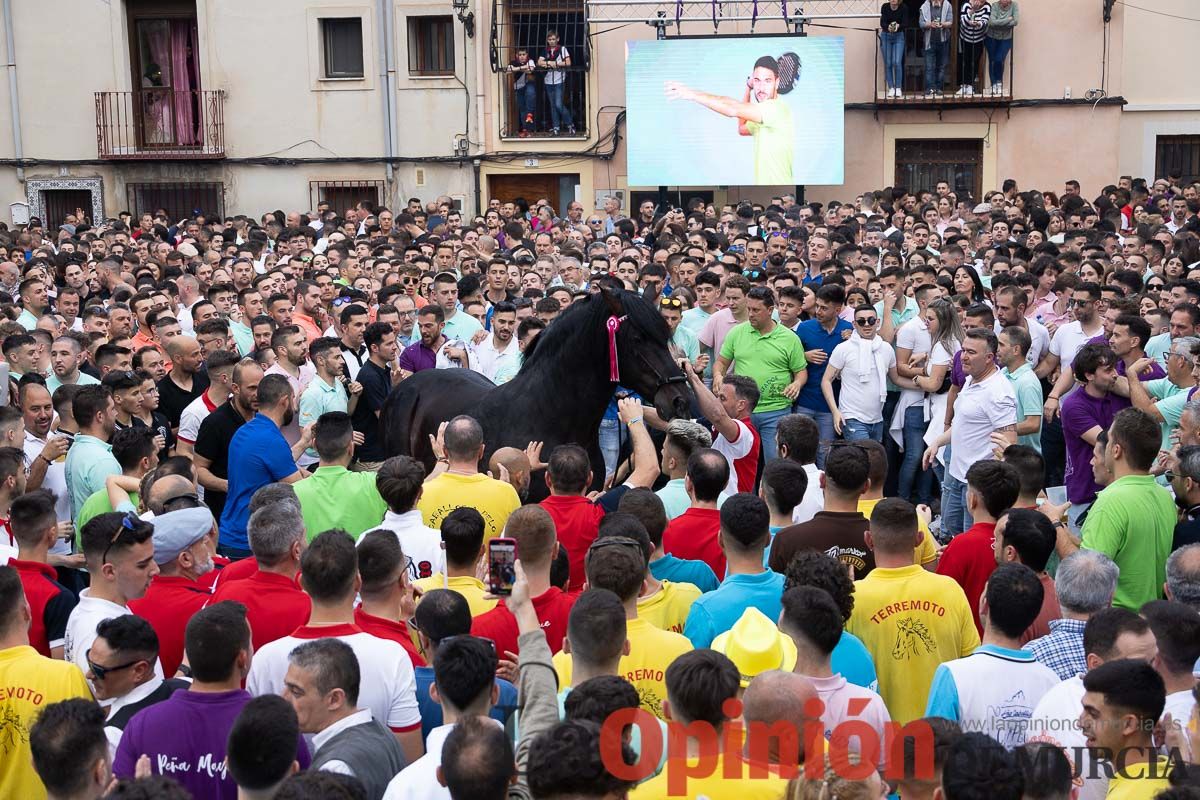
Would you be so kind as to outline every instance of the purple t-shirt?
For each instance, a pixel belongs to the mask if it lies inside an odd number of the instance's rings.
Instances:
[[[1139,379],[1143,382],[1168,377],[1162,366],[1155,361],[1151,360],[1149,368],[1140,375]],[[1126,373],[1125,363],[1118,358],[1116,368],[1118,375],[1124,376]]]
[[[1128,399],[1112,393],[1103,398],[1095,398],[1088,394],[1082,386],[1078,386],[1063,399],[1060,413],[1066,448],[1065,485],[1069,501],[1074,504],[1090,503],[1102,488],[1095,482],[1091,463],[1094,447],[1081,437],[1084,433],[1097,425],[1106,431],[1117,413],[1131,405]]]
[[[403,349],[399,359],[399,368],[413,373],[429,369],[434,369],[436,365],[436,353],[424,345],[422,341],[418,341]]]
[[[195,797],[219,800],[236,800],[238,792],[236,783],[225,767],[226,744],[229,733],[240,711],[253,697],[241,689],[218,693],[179,691],[166,700],[140,711],[127,723],[113,762],[113,773],[119,778],[133,779],[137,760],[143,754],[149,756],[153,774],[167,776],[177,781]],[[297,743],[297,760],[303,770],[312,762],[307,748],[301,736]]]

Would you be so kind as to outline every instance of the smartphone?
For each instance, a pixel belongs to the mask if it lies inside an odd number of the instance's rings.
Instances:
[[[511,595],[515,579],[516,543],[515,539],[509,538],[497,538],[490,541],[488,545],[488,570],[489,590],[492,595],[505,596]]]

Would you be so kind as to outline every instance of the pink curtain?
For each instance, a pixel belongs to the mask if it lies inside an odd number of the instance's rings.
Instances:
[[[167,24],[153,22],[144,22],[139,25],[149,49],[149,63],[142,63],[141,84],[143,88],[142,105],[145,115],[142,123],[144,128],[143,137],[146,143],[162,144],[173,142],[173,121],[171,117],[169,93],[163,87],[170,87],[170,34]]]
[[[170,23],[170,70],[176,143],[183,145],[195,145],[200,143],[201,137],[196,121],[195,105],[197,100],[198,78],[192,71],[196,46],[194,23],[189,20],[175,20]]]

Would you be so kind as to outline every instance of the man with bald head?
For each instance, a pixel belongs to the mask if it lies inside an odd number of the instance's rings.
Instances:
[[[159,411],[166,416],[174,430],[178,429],[183,410],[209,387],[210,382],[206,372],[202,371],[203,355],[198,341],[192,336],[178,335],[169,339],[166,344],[167,354],[172,364],[169,373],[158,383],[159,395]]]
[[[425,483],[417,505],[427,526],[439,528],[443,519],[456,508],[467,506],[474,508],[483,516],[486,525],[485,542],[500,535],[510,514],[521,506],[521,501],[512,485],[479,472],[479,465],[485,449],[482,427],[474,418],[460,414],[447,423],[443,435],[445,451],[439,454],[439,469],[444,466],[444,470]]]
[[[756,756],[765,750],[770,764],[781,765],[786,757],[788,767],[804,763],[804,732],[806,724],[817,720],[807,715],[806,705],[819,696],[811,681],[797,673],[772,670],[757,675],[751,680],[742,697],[744,727],[747,732],[747,752]],[[783,749],[784,739],[777,735],[771,735],[770,729],[778,725],[784,730],[797,732],[797,751],[793,753]]]
[[[513,447],[504,447],[497,450],[491,457],[489,461],[489,473],[495,478],[503,480],[503,475],[507,472],[507,479],[517,493],[520,500],[524,502],[527,498],[533,468],[526,452]]]

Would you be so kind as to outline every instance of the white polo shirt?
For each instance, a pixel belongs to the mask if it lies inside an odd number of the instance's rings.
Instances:
[[[56,497],[56,516],[59,521],[68,521],[72,519],[70,509],[70,499],[65,476],[65,457],[47,465],[41,488],[51,491]],[[47,444],[47,440],[38,438],[27,429],[23,446],[25,457],[25,466],[27,472]],[[53,555],[62,555],[71,553],[71,540],[58,539],[48,552]]]
[[[69,616],[65,630],[63,659],[74,664],[86,675],[89,669],[86,656],[97,637],[97,626],[102,622],[116,617],[133,613],[128,607],[119,605],[107,600],[92,596],[90,587],[80,592],[77,604]],[[160,661],[155,659],[155,673],[157,677],[164,678]],[[100,704],[106,706],[111,704],[111,700]]]
[[[966,472],[976,461],[993,460],[991,434],[1000,428],[1016,424],[1016,399],[1012,384],[1000,370],[994,369],[990,376],[977,384],[969,375],[954,404],[954,416],[951,428],[951,459],[948,468],[950,475],[960,481],[965,481]]]
[[[416,685],[411,659],[399,643],[370,635],[355,625],[347,623],[327,626],[302,626],[288,636],[265,645],[255,653],[245,687],[253,695],[282,694],[291,651],[305,642],[323,638],[335,638],[348,644],[354,651],[359,663],[361,678],[358,707],[369,711],[395,733],[420,729],[421,720],[415,694]]]
[[[470,368],[493,381],[499,369],[509,365],[515,363],[519,355],[519,347],[515,335],[510,339],[508,345],[502,350],[497,349],[494,342],[494,335],[490,335],[482,341],[470,347]]]
[[[413,580],[447,572],[445,554],[440,531],[424,524],[422,513],[417,508],[398,515],[389,509],[385,514],[381,522],[369,530],[385,529],[395,534],[400,544],[403,555],[411,559]],[[356,544],[361,545],[366,536],[360,536]]]

